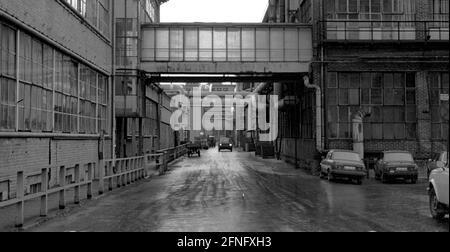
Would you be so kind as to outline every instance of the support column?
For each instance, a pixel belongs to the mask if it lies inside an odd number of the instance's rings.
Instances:
[[[431,118],[429,96],[428,82],[427,80],[428,72],[423,71],[416,73],[416,99],[417,119],[418,123],[417,124],[418,153],[420,155],[427,157],[431,152]]]

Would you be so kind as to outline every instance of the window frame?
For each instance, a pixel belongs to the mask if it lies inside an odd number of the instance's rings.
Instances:
[[[413,104],[412,99],[407,101],[406,94],[413,89],[415,94],[415,86],[407,83],[411,76],[409,76],[410,72],[346,72],[327,72],[327,76],[332,76],[331,81],[336,76],[337,85],[332,85],[326,84],[327,88],[327,109],[337,108],[337,121],[332,120],[329,113],[325,114],[328,127],[327,134],[330,139],[337,140],[346,140],[351,139],[352,135],[351,118],[355,110],[372,108],[372,117],[364,120],[364,128],[371,131],[365,135],[365,140],[408,140],[417,139],[417,121],[411,122],[411,115],[407,112],[412,112],[411,108],[416,107],[417,101],[415,95]],[[351,104],[350,100],[344,105],[340,100],[342,95],[338,95],[337,105],[332,104],[328,104],[329,93],[339,89],[339,93],[347,90],[356,89],[357,84],[349,83],[339,83],[348,78],[339,75],[347,75],[351,76],[352,73],[359,75],[359,104]],[[388,104],[385,91],[391,88],[403,93],[403,99],[401,104],[394,101],[392,104]],[[392,109],[399,112],[393,114],[394,118],[390,121],[384,115],[386,110]],[[392,76],[392,87],[385,87],[385,77]],[[393,137],[388,136],[383,133],[387,127],[392,127]],[[376,107],[380,111],[379,115],[375,117],[373,112]],[[374,100],[375,90],[382,96]],[[409,129],[416,129],[414,134],[410,134]],[[349,113],[344,118],[341,114],[342,112]],[[402,79],[401,86],[395,83]],[[414,110],[416,114],[415,118],[417,119],[417,111]],[[379,134],[381,126],[381,135]],[[329,77],[326,81],[330,81]]]

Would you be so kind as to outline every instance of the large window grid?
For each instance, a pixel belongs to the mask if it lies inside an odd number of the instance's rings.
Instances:
[[[55,56],[56,66],[56,78],[55,101],[54,107],[55,111],[55,131],[65,133],[78,133],[78,64],[68,57],[58,52]]]
[[[350,20],[365,20],[388,21],[411,21],[415,20],[415,0],[336,0],[326,0],[326,7],[327,19]]]
[[[20,131],[47,132],[52,131],[53,121],[52,115],[53,89],[52,81],[53,69],[53,59],[52,50],[41,42],[24,33],[20,33],[19,64],[20,64],[19,75],[19,114],[18,123]]]
[[[441,72],[430,72],[428,78],[428,82],[430,97],[431,123],[431,135],[433,140],[444,140],[448,139],[448,129],[449,101],[441,101],[441,94],[449,94],[449,74]]]
[[[328,137],[334,139],[350,139],[352,136],[352,120],[354,116],[359,110],[370,111],[372,115],[364,120],[364,125],[365,139],[369,140],[374,139],[380,140],[383,139],[389,140],[400,139],[416,139],[416,112],[415,73],[387,73],[367,72],[363,73],[351,72],[329,72],[327,83],[327,107]]]
[[[16,80],[15,82],[16,74],[16,30],[0,23],[0,130],[15,130],[16,110]]]
[[[98,132],[107,134],[109,125],[108,124],[108,114],[107,116],[108,111],[107,106],[108,108],[108,84],[109,82],[108,77],[102,75],[98,75],[98,112],[97,118],[98,122]]]
[[[96,73],[86,66],[82,65],[80,67],[80,133],[86,133],[91,134],[96,133],[96,124],[97,116],[96,118],[97,106],[97,77]]]
[[[138,20],[135,18],[117,18],[116,21],[116,64],[123,67],[132,68],[136,66],[138,62]]]
[[[18,31],[0,22],[0,131],[73,133],[94,134],[102,131],[108,134],[108,115],[107,110],[109,102],[108,97],[109,92],[108,88],[109,78],[87,67],[82,65],[39,40],[21,31]],[[19,37],[19,47],[16,48],[16,37]],[[89,74],[88,78],[84,75],[87,69]],[[86,123],[85,118],[91,120]],[[99,80],[97,85],[97,75]]]

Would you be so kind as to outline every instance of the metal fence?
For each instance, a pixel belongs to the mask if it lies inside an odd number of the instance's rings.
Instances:
[[[329,41],[359,41],[357,40],[366,41],[436,41],[449,40],[449,21],[382,21],[346,20],[327,20],[320,22],[322,40]]]
[[[107,183],[109,192],[116,187],[123,187],[148,177],[152,175],[152,171],[160,175],[164,174],[168,170],[170,162],[174,161],[183,156],[187,153],[187,145],[181,145],[176,147],[158,151],[156,154],[147,154],[143,156],[117,159],[101,160],[95,163],[81,164],[77,164],[73,167],[61,166],[57,167],[51,166],[42,169],[40,173],[41,182],[40,192],[36,193],[25,194],[26,180],[29,175],[35,175],[36,173],[26,174],[23,170],[16,173],[16,188],[15,197],[6,201],[0,202],[0,211],[2,208],[17,205],[17,212],[15,222],[16,227],[23,227],[24,221],[25,203],[36,199],[40,199],[40,210],[39,215],[45,218],[48,214],[48,200],[50,195],[57,194],[59,201],[59,209],[63,209],[67,206],[66,195],[68,190],[74,190],[74,204],[79,204],[81,197],[81,187],[86,187],[86,198],[91,199],[94,194],[94,185],[99,195],[104,193],[105,189],[105,183]],[[49,169],[58,169],[59,176],[58,183],[52,188],[49,187],[49,180],[48,173]],[[73,169],[74,183],[67,183],[67,170]],[[86,167],[85,175],[80,167]]]

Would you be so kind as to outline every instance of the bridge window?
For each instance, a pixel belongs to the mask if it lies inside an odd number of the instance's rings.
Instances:
[[[216,61],[220,62],[227,61],[263,62],[264,61],[279,62],[286,61],[293,62],[310,60],[312,55],[311,43],[309,30],[298,27],[289,26],[284,28],[261,26],[248,26],[238,27],[232,26],[228,27],[220,25],[216,27],[199,26],[195,27],[187,26],[173,27],[158,24],[158,26],[143,28],[142,61]]]
[[[365,139],[384,139],[388,140],[395,139],[412,139],[416,138],[416,115],[415,80],[414,73],[400,73],[352,72],[329,72],[327,80],[326,101],[328,106],[327,110],[328,132],[329,138],[342,139],[350,139],[352,136],[351,131],[352,127],[351,123],[354,116],[360,109],[371,112],[371,116],[365,119],[364,127],[365,131]]]

